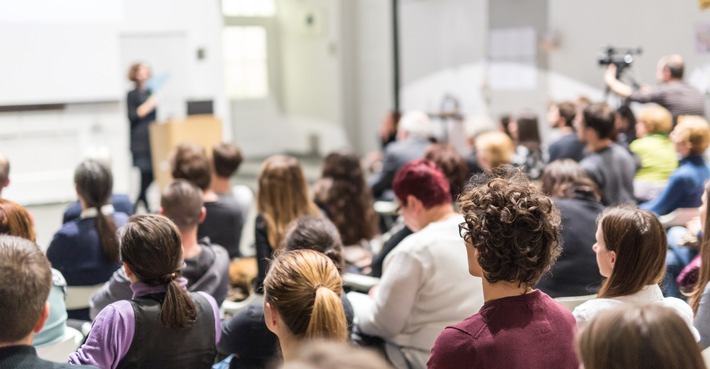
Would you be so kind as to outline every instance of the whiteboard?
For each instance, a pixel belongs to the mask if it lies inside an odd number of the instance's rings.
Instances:
[[[125,73],[119,69],[119,48],[118,29],[122,14],[122,2],[115,0],[102,1],[76,0],[51,1],[47,0],[25,0],[18,2],[0,2],[0,44],[2,48],[0,65],[0,105],[8,105],[85,102],[119,100],[123,94],[121,82]]]

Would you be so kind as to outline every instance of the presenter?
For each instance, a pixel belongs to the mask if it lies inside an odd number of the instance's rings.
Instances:
[[[130,148],[133,160],[133,165],[139,169],[141,174],[140,191],[133,208],[137,211],[139,203],[142,202],[147,212],[151,212],[149,206],[146,195],[146,191],[154,179],[151,153],[150,148],[149,126],[151,122],[156,121],[156,99],[148,83],[151,73],[147,64],[141,63],[135,63],[129,68],[128,79],[135,83],[135,89],[129,92],[127,98],[127,104],[128,118],[130,122]]]

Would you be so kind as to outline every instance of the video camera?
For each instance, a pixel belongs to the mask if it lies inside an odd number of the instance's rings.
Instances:
[[[601,66],[606,66],[613,64],[617,66],[616,77],[619,78],[624,70],[631,66],[634,60],[634,55],[640,55],[642,51],[641,47],[635,48],[617,48],[610,46],[603,48],[603,54],[598,57],[598,64]]]

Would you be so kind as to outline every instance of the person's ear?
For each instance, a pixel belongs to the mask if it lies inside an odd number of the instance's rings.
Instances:
[[[159,207],[158,212],[159,215],[165,216],[165,212],[163,207],[161,207],[163,206]]]
[[[49,302],[45,302],[43,309],[33,329],[33,333],[37,334],[41,331],[45,324],[49,316],[50,312],[50,307]]]
[[[264,317],[267,328],[273,333],[278,335],[278,330],[279,332],[278,326],[279,318],[278,313],[274,307],[268,302],[264,302]]]
[[[204,223],[203,222],[206,217],[206,209],[203,205],[203,207],[201,207],[201,212],[198,222],[198,224]]]
[[[610,251],[610,260],[612,268],[613,268],[614,265],[616,260],[616,252],[614,251]]]
[[[413,195],[408,195],[407,198],[407,205],[408,207],[412,207],[413,210],[417,211],[422,210],[423,206],[422,202]]]
[[[127,278],[132,282],[130,283],[134,283],[138,280],[136,276],[131,269],[129,265],[124,262],[123,265],[124,270]]]

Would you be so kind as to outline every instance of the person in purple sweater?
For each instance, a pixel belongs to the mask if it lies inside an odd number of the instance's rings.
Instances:
[[[128,224],[120,230],[120,249],[126,275],[132,282],[133,297],[131,301],[121,300],[109,305],[99,313],[84,344],[74,353],[69,356],[69,364],[92,364],[104,369],[138,368],[205,369],[211,368],[216,354],[216,345],[220,337],[219,311],[214,298],[203,292],[189,293],[185,290],[186,280],[180,276],[184,264],[182,245],[178,229],[168,218],[158,215],[138,215],[130,218]]]
[[[453,326],[446,327],[433,346],[427,368],[431,369],[520,368],[530,369],[563,368],[575,369],[579,366],[574,347],[576,328],[575,319],[567,309],[539,290],[532,288],[551,267],[561,252],[560,239],[560,215],[553,203],[520,172],[504,168],[493,175],[474,177],[471,183],[478,183],[468,187],[458,200],[466,221],[459,225],[459,233],[465,242],[470,274],[481,277],[485,303],[478,313]]]

